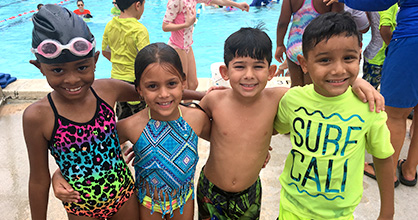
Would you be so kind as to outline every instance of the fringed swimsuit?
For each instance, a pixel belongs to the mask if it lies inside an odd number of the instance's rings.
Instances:
[[[196,166],[199,158],[197,149],[198,141],[198,137],[191,127],[183,118],[179,107],[180,116],[177,120],[169,121],[158,121],[151,118],[150,112],[148,112],[149,116],[149,121],[145,127],[139,139],[134,145],[135,158],[134,162],[135,174],[136,179],[135,184],[138,190],[138,201],[142,204],[147,193],[147,186],[149,189],[149,195],[152,200],[151,205],[151,213],[153,213],[155,206],[159,206],[163,215],[170,213],[171,217],[175,207],[180,207],[180,213],[183,213],[183,208],[190,193],[194,199],[194,178]],[[155,192],[159,193],[156,196]]]
[[[85,123],[78,123],[59,115],[50,94],[47,96],[55,116],[55,123],[53,133],[48,145],[50,152],[60,169],[63,176],[66,180],[74,189],[80,193],[80,198],[78,202],[72,203],[63,203],[67,212],[79,216],[86,216],[96,218],[108,218],[114,215],[130,197],[134,191],[134,182],[130,171],[122,156],[121,150],[116,129],[115,115],[112,107],[104,101],[91,89],[97,100],[96,112],[93,118],[89,121]]]

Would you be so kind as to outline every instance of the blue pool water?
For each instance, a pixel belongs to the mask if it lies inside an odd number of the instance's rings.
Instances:
[[[223,61],[223,45],[226,38],[232,33],[243,27],[254,27],[261,22],[265,23],[266,31],[271,38],[274,46],[276,41],[276,28],[281,8],[281,2],[270,5],[272,6],[259,8],[251,7],[249,13],[238,10],[228,12],[221,8],[206,7],[202,10],[197,24],[195,28],[193,37],[194,41],[193,48],[195,55],[197,70],[197,74],[199,78],[211,78],[210,66],[212,63]],[[71,10],[76,9],[76,0],[35,0],[0,0],[0,24],[0,73],[8,73],[20,79],[36,79],[43,78],[42,74],[33,66],[28,62],[36,57],[30,52],[31,44],[31,33],[33,25],[31,21],[32,13],[38,3],[49,4],[59,4]],[[162,32],[162,22],[165,12],[167,0],[148,0],[145,4],[145,11],[140,22],[146,26],[149,32],[151,42],[167,42],[171,33]],[[100,0],[85,0],[85,8],[90,10],[94,17],[88,24],[91,32],[95,35],[99,51],[101,49],[102,37],[105,26],[112,18],[110,11],[113,6],[110,0],[106,1]],[[96,78],[110,78],[111,63],[100,54],[96,72]],[[363,43],[366,45],[371,40],[369,34],[365,34]],[[273,64],[279,64],[278,62],[273,59]],[[251,0],[245,0],[250,5]],[[14,16],[17,18],[8,19]]]

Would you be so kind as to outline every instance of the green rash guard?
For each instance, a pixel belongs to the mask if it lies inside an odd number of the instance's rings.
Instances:
[[[316,219],[351,219],[355,208],[361,200],[363,189],[363,176],[365,149],[376,158],[384,159],[392,155],[394,151],[390,141],[390,134],[386,124],[387,116],[385,112],[378,113],[370,111],[367,103],[362,103],[353,93],[351,87],[343,94],[335,97],[325,97],[315,92],[312,84],[302,87],[296,87],[289,90],[281,100],[274,124],[274,128],[281,133],[289,132],[292,145],[292,149],[286,160],[284,169],[279,179],[282,187],[280,201],[283,208],[303,218]]]
[[[134,82],[135,78],[134,68],[134,64],[137,53],[144,47],[150,44],[149,35],[146,27],[139,22],[136,18],[125,18],[113,17],[113,19],[107,23],[103,36],[102,50],[105,51],[111,52],[111,64],[112,62],[111,78],[117,79],[129,82]]]

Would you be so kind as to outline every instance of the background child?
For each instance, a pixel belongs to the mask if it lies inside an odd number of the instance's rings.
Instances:
[[[184,219],[193,219],[194,211],[194,192],[194,179],[195,171],[198,160],[198,136],[209,139],[210,121],[206,114],[200,109],[179,106],[186,81],[179,56],[173,48],[163,43],[155,43],[145,47],[139,52],[135,62],[136,79],[135,84],[138,92],[145,100],[148,107],[136,114],[121,121],[117,125],[121,142],[128,140],[134,143],[135,158],[133,163],[135,170],[135,182],[138,192],[137,196],[140,203],[140,219]]]
[[[392,37],[392,33],[396,26],[396,17],[398,9],[397,3],[390,8],[384,11],[378,12],[367,12],[372,25],[372,39],[369,44],[366,48],[363,54],[364,55],[363,70],[363,78],[371,84],[377,89],[380,85],[381,73],[383,65],[385,58],[385,52],[388,44],[389,44]]]
[[[308,74],[304,74],[297,59],[297,55],[302,54],[302,35],[305,28],[311,20],[321,14],[332,11],[337,12],[343,11],[344,5],[339,3],[333,4],[330,7],[325,5],[322,0],[283,0],[282,6],[277,28],[277,45],[275,55],[275,59],[280,62],[284,62],[283,53],[286,53],[286,59],[291,80],[291,87],[296,86],[303,86],[312,82],[310,79]],[[290,29],[287,44],[287,46],[284,45],[284,39],[290,22],[292,17],[293,17],[292,25]]]
[[[90,11],[84,8],[84,4],[83,0],[77,0],[77,5],[78,9],[74,10],[74,13],[78,15],[83,18],[91,18],[94,16],[92,16]]]
[[[234,33],[225,41],[224,52],[224,64],[220,68],[220,72],[224,80],[229,80],[232,89],[216,90],[209,93],[201,100],[200,104],[212,120],[210,143],[210,153],[207,161],[200,175],[197,191],[199,211],[199,219],[238,219],[245,216],[251,219],[258,219],[260,214],[261,200],[261,186],[259,175],[267,156],[273,129],[272,125],[277,111],[279,101],[287,89],[282,87],[265,88],[266,84],[274,75],[276,71],[276,65],[270,65],[272,58],[272,42],[266,33],[257,28],[242,28]],[[378,100],[380,96],[379,104],[383,105],[381,96],[365,81],[360,78],[359,82],[368,89]]]
[[[139,100],[133,86],[111,79],[94,81],[95,66],[100,52],[95,52],[95,39],[84,21],[74,13],[57,5],[46,4],[33,17],[34,28],[32,34],[32,49],[37,59],[29,61],[38,68],[46,78],[53,91],[46,97],[30,105],[23,114],[23,129],[30,162],[29,195],[32,219],[46,219],[50,178],[48,163],[48,149],[49,149],[64,177],[76,191],[80,194],[78,202],[64,203],[69,219],[75,219],[77,215],[92,218],[138,219],[138,203],[133,195],[134,189],[133,178],[126,163],[123,159],[117,137],[114,111],[112,107],[116,100]]]
[[[390,134],[386,124],[387,115],[383,112],[378,114],[367,110],[366,104],[360,102],[352,92],[350,85],[357,78],[361,53],[361,44],[355,22],[348,13],[341,14],[329,12],[316,18],[307,26],[303,35],[303,56],[298,54],[298,59],[304,72],[310,74],[313,84],[304,87],[292,88],[282,98],[274,125],[275,129],[281,133],[290,132],[293,147],[285,162],[285,167],[280,177],[281,186],[279,219],[353,219],[353,213],[362,196],[364,159],[365,149],[372,154],[375,163],[381,200],[381,205],[379,219],[393,219],[394,209],[394,185],[392,175],[392,155],[394,151],[390,143]]]
[[[115,0],[112,2],[113,6],[111,10],[111,14],[114,16],[118,16],[122,13],[121,12],[117,5],[116,0]]]
[[[44,6],[44,4],[38,4],[37,6],[37,10],[41,10],[39,9]]]
[[[150,43],[148,31],[145,26],[138,21],[141,17],[144,11],[145,0],[115,0],[118,6],[121,11],[121,15],[115,17],[107,24],[103,35],[102,48],[103,55],[112,63],[111,78],[121,80],[133,84],[135,78],[134,67],[135,58],[138,52],[144,47]],[[145,102],[118,102],[116,108],[116,113],[119,120],[127,117],[145,108]]]
[[[192,47],[193,40],[192,37],[195,19],[196,3],[210,3],[225,6],[234,6],[244,11],[249,11],[249,5],[244,2],[239,3],[229,0],[186,0],[169,0],[167,4],[167,10],[163,20],[162,30],[166,32],[171,32],[171,36],[168,42],[168,45],[172,46],[178,53],[181,59],[184,71],[186,75],[186,89],[195,90],[198,86],[198,82],[196,72],[196,67],[194,55]]]

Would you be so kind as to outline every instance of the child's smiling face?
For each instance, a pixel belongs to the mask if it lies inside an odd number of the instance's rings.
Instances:
[[[259,94],[265,87],[268,81],[271,80],[274,75],[276,68],[275,64],[270,66],[266,59],[262,60],[258,60],[250,57],[234,57],[229,63],[228,67],[224,66],[220,66],[220,72],[222,76],[225,80],[229,80],[232,88],[239,94],[244,97],[253,97]]]
[[[361,55],[361,48],[358,42],[357,36],[346,36],[344,34],[333,36],[327,40],[323,40],[316,45],[312,50],[308,51],[307,56],[298,55],[298,58],[302,68],[305,73],[309,73],[314,85],[315,92],[327,97],[334,97],[343,94],[354,81],[357,77],[359,70],[359,66]]]
[[[179,73],[174,73],[176,68],[170,68],[168,64],[164,66],[154,62],[147,67],[141,77],[139,85],[137,89],[139,93],[144,99],[150,109],[151,115],[154,120],[167,121],[175,120],[179,117],[178,106],[182,100],[183,90],[185,86],[184,82],[181,78]]]
[[[58,94],[63,97],[69,100],[72,100],[84,97],[89,90],[94,80],[94,75],[96,64],[99,54],[97,51],[94,56],[95,57],[86,58],[75,61],[69,62],[52,64],[40,63],[38,61],[32,60],[31,63],[37,67],[46,78],[48,83],[54,90]]]

